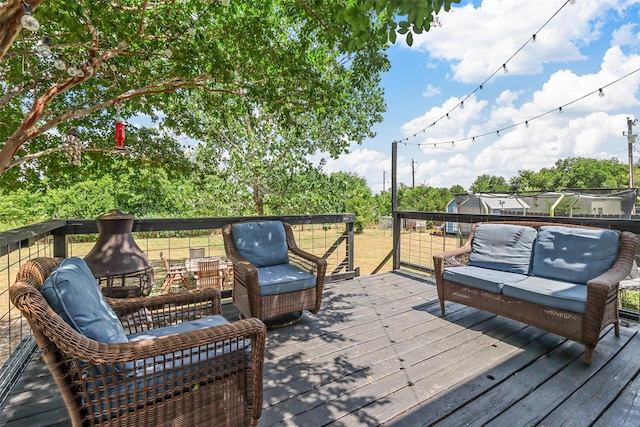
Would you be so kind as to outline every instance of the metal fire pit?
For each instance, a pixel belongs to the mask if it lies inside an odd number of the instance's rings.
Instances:
[[[116,209],[96,218],[97,223],[100,234],[96,243],[84,259],[102,288],[103,293],[107,296],[121,298],[126,297],[145,296],[149,294],[153,285],[154,277],[153,269],[146,254],[136,244],[131,233],[133,226],[134,216]]]

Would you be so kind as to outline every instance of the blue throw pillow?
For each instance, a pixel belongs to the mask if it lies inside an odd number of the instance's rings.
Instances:
[[[62,260],[46,280],[41,290],[43,296],[56,313],[60,315],[70,326],[87,337],[96,341],[107,343],[120,343],[128,341],[124,328],[111,307],[106,301],[95,278],[84,260],[80,258],[75,257]]]
[[[279,221],[259,221],[234,224],[232,227],[232,237],[236,248],[241,256],[256,267],[261,267],[289,263],[287,241],[283,224]]]
[[[528,274],[530,266],[533,245],[537,235],[536,229],[526,226],[507,224],[479,224],[476,228],[472,243],[472,250],[469,256],[469,265],[473,266],[514,273]]]
[[[619,242],[619,234],[614,230],[577,228],[558,226],[543,226],[539,228],[538,235],[534,249],[531,272],[532,275],[579,284],[585,284],[590,280],[606,272],[613,264],[617,257]]]

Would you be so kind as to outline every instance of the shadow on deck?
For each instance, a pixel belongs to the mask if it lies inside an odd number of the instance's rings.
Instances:
[[[637,324],[622,326],[620,338],[615,337],[612,328],[604,329],[591,366],[584,365],[582,360],[583,346],[533,327],[457,304],[447,304],[447,315],[441,316],[434,283],[431,278],[404,272],[394,272],[330,283],[326,286],[322,311],[316,316],[306,315],[298,325],[268,331],[264,381],[264,409],[260,426],[282,425],[299,426],[431,426],[489,425],[493,426],[568,425],[585,426],[640,425],[640,338]],[[62,400],[46,368],[36,355],[0,411],[0,425],[67,426],[69,422]],[[237,314],[229,303],[227,316],[235,321]]]

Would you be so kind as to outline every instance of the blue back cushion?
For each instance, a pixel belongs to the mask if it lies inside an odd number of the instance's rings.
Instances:
[[[612,230],[575,228],[558,226],[541,226],[539,230],[533,256],[531,274],[537,276],[574,283],[583,284],[605,272],[612,266],[616,259],[619,245],[619,234]]]
[[[56,313],[62,317],[73,328],[87,337],[96,341],[107,343],[119,343],[128,341],[124,328],[111,307],[106,301],[96,280],[84,260],[80,258],[75,257],[62,260],[46,280],[41,290],[43,296]]]
[[[532,227],[508,224],[478,224],[472,242],[472,250],[469,257],[469,265],[479,267],[514,273],[528,274],[530,266],[533,245],[538,232]]]
[[[256,222],[249,222],[234,224],[231,231],[234,244],[241,256],[256,267],[261,267],[289,263],[288,248],[284,227],[280,221],[260,221]]]

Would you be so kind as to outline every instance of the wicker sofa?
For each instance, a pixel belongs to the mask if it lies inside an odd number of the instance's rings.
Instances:
[[[438,295],[442,312],[445,313],[445,301],[456,302],[507,317],[560,335],[585,345],[584,362],[589,365],[602,328],[610,324],[615,325],[615,334],[619,337],[618,298],[618,283],[628,276],[634,261],[637,239],[633,233],[573,225],[538,222],[475,223],[465,244],[457,249],[433,256]]]
[[[262,407],[263,373],[266,327],[257,319],[248,319],[231,323],[221,316],[220,292],[215,289],[197,290],[167,295],[120,299],[105,298],[87,266],[81,258],[35,258],[21,267],[10,290],[11,301],[28,320],[43,357],[60,391],[74,426],[94,425],[161,426],[256,426],[260,420]]]

